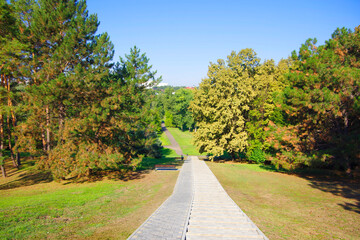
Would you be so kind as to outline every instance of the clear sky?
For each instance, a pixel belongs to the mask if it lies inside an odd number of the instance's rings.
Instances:
[[[197,86],[206,75],[209,62],[214,62],[220,58],[224,59],[232,50],[239,51],[244,48],[253,48],[261,59],[273,59],[277,62],[282,58],[287,58],[293,50],[298,50],[300,46],[307,39],[316,37],[319,44],[323,44],[331,35],[337,27],[344,27],[353,29],[360,24],[360,0],[299,0],[295,1],[263,0],[198,0],[167,0],[163,1],[153,0],[87,0],[88,10],[92,13],[97,13],[100,23],[99,32],[108,32],[115,47],[115,54],[114,61],[118,61],[119,57],[129,53],[130,48],[136,45],[149,57],[154,70],[158,70],[158,76],[163,75],[163,82],[175,86]]]

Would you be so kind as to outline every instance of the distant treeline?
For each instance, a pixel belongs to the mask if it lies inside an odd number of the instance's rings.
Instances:
[[[194,100],[190,106],[199,129],[195,134],[195,141],[200,150],[218,156],[225,154],[234,159],[242,159],[255,162],[268,162],[279,168],[293,169],[305,167],[328,168],[345,170],[349,173],[360,166],[360,26],[353,31],[344,28],[335,30],[332,36],[324,45],[316,46],[316,39],[309,39],[300,48],[298,52],[293,52],[291,58],[282,60],[276,65],[272,59],[261,63],[253,49],[245,49],[238,52],[232,52],[225,61],[221,59],[216,63],[211,63],[208,70],[208,76],[201,83],[199,89],[195,91]]]
[[[160,119],[164,120],[166,127],[176,127],[182,130],[190,130],[194,129],[195,125],[192,113],[189,110],[190,103],[193,99],[194,95],[194,89],[185,87],[177,87],[167,86],[160,89],[155,88],[153,93],[155,96],[152,103],[153,109],[157,112]]]
[[[0,0],[0,72],[1,76],[0,97],[0,164],[4,177],[6,174],[5,161],[12,159],[14,166],[21,166],[20,152],[25,152],[35,159],[38,167],[52,171],[55,178],[83,177],[96,172],[106,170],[118,170],[134,168],[144,155],[159,157],[161,144],[157,141],[156,128],[149,100],[150,94],[148,89],[159,81],[148,63],[149,59],[135,47],[130,50],[130,54],[116,64],[112,64],[113,46],[107,33],[97,34],[99,23],[96,15],[88,13],[85,1],[39,0],[15,0],[9,3],[5,0]]]

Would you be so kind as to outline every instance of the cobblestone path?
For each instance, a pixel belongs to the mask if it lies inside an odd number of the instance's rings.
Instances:
[[[186,236],[186,240],[200,240],[205,239],[209,240],[222,239],[267,239],[266,237],[227,194],[215,176],[204,162],[195,157],[192,165],[194,174],[194,198],[192,204],[190,218]]]

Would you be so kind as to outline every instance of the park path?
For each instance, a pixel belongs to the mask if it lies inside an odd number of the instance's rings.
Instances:
[[[200,161],[198,157],[194,156],[190,156],[185,160],[180,172],[172,195],[127,239],[132,240],[155,240],[170,239],[187,240],[224,239],[228,240],[247,239],[268,239],[246,215],[227,194],[219,182],[204,161]],[[174,150],[180,155],[182,154],[180,147],[169,131],[163,126]]]
[[[197,157],[192,157],[194,195],[190,212],[189,224],[187,228],[186,239],[189,240],[197,240],[234,239],[268,239],[227,194],[215,176],[211,171],[204,161],[200,161]]]
[[[165,133],[169,140],[171,144],[172,145],[165,146],[163,147],[175,150],[175,152],[179,155],[183,155],[183,153],[180,147],[180,146],[172,135],[167,129],[164,123],[162,123],[162,129]]]

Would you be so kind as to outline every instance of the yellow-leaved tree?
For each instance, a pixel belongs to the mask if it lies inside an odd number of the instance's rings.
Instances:
[[[195,143],[201,152],[206,152],[212,154],[212,156],[220,156],[226,153],[230,155],[233,160],[246,154],[249,159],[256,162],[261,162],[266,159],[263,153],[266,136],[265,129],[274,113],[275,106],[273,100],[273,94],[283,88],[282,81],[282,75],[288,69],[289,61],[283,60],[276,66],[273,60],[266,61],[260,65],[260,61],[253,49],[244,49],[237,53],[234,51],[227,57],[226,61],[220,59],[215,63],[210,63],[208,71],[207,78],[203,79],[198,89],[195,93],[194,98],[190,108],[193,113],[198,129],[195,134]]]

